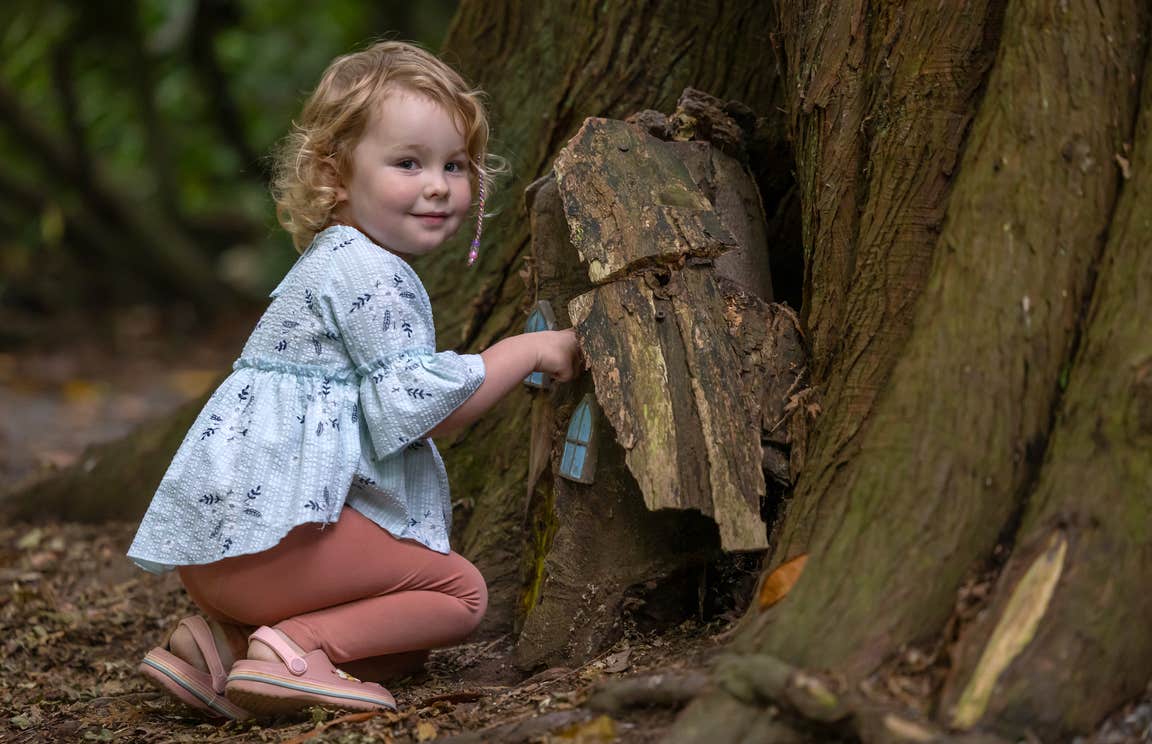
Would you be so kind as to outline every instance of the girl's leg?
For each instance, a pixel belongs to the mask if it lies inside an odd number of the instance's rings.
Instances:
[[[303,525],[293,530],[275,548],[253,555],[236,557],[206,565],[180,568],[180,576],[196,602],[213,613],[244,625],[274,625],[305,652],[320,648],[336,664],[451,645],[460,641],[477,626],[486,608],[487,592],[479,572],[457,553],[443,555],[416,543],[395,538],[356,511],[346,508],[335,525]]]

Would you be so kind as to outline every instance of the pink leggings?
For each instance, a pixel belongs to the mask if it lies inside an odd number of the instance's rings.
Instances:
[[[419,669],[426,657],[428,649],[458,644],[476,628],[487,606],[487,588],[478,570],[458,553],[441,554],[417,543],[396,538],[353,509],[345,507],[338,522],[329,525],[305,524],[292,529],[275,547],[259,553],[234,557],[209,564],[179,567],[179,576],[192,599],[207,615],[219,621],[244,626],[273,625],[293,639],[305,652],[322,648],[330,660],[362,679],[380,680]]]

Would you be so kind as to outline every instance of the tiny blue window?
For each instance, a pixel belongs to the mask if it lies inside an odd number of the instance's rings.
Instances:
[[[546,300],[540,300],[529,316],[525,325],[525,333],[529,333],[550,330],[554,330],[556,326],[555,318],[550,303]],[[546,389],[550,386],[548,378],[541,372],[533,372],[524,379],[524,384],[535,388]]]
[[[560,475],[570,480],[590,484],[594,479],[597,440],[595,436],[598,414],[592,394],[587,394],[574,411],[567,430],[560,466]]]

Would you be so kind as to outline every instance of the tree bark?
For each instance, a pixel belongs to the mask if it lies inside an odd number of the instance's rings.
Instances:
[[[1145,63],[1141,123],[1131,157],[1132,169],[1112,223],[1080,349],[1066,374],[1067,384],[1036,491],[1030,498],[1012,557],[1001,575],[992,607],[962,639],[942,707],[946,723],[966,727],[988,720],[1016,734],[1029,729],[1054,741],[1091,728],[1106,714],[1144,689],[1152,664],[1152,637],[1144,630],[1152,626],[1152,500],[1152,467],[1148,455],[1152,439],[1152,251],[1152,101],[1152,57]],[[1057,549],[1061,554],[1053,569],[1055,585],[1048,597],[1025,595],[1027,573]]]
[[[1008,3],[998,56],[951,195],[936,189],[935,211],[947,207],[938,249],[911,323],[906,308],[860,336],[857,321],[846,329],[843,352],[819,344],[821,317],[814,306],[806,314],[817,360],[831,380],[819,429],[772,565],[807,552],[806,572],[783,601],[749,618],[736,648],[769,653],[801,666],[836,671],[851,686],[909,645],[940,633],[962,580],[990,560],[999,539],[1009,549],[1022,511],[1036,481],[1081,317],[1113,213],[1119,184],[1115,158],[1130,140],[1146,41],[1147,9],[1140,3],[1048,3],[1026,0]],[[1048,731],[1083,730],[1134,690],[1147,673],[1142,641],[1110,643],[1136,655],[1121,662],[1119,649],[1089,673],[1072,670],[1025,694],[1026,681],[1066,663],[1061,651],[1099,644],[1119,626],[1107,620],[1081,641],[1070,618],[1052,621],[1062,640],[1037,641],[1016,673],[996,688],[1007,694],[978,715],[949,721],[1017,730],[1033,723]],[[1096,557],[1068,559],[1068,550],[1088,549],[1080,530],[1099,533],[1082,490],[1060,502],[1041,492],[1040,526],[1023,536],[1017,568],[1007,576],[997,618],[1011,611],[1023,569],[1039,565],[1025,586],[1034,608],[1052,588],[1059,566],[1067,566],[1054,590],[1077,581],[1072,559],[1095,565]],[[915,182],[921,163],[883,155],[888,172],[876,172],[862,221],[890,219],[890,225],[906,225],[925,214],[912,197],[930,196],[934,188]],[[860,311],[879,303],[871,315],[917,300],[907,283],[877,280],[901,261],[855,261]],[[689,709],[676,742],[705,740],[686,735],[722,718],[727,726],[757,714],[755,707],[735,714],[719,692]],[[927,145],[963,135],[953,124],[932,132],[934,100],[904,111],[885,102],[873,114],[913,126]],[[880,38],[913,41],[909,31],[878,12],[867,19],[888,27]],[[1147,479],[1141,493],[1115,507],[1141,519],[1147,507]],[[1129,371],[1118,384],[1131,397],[1144,368],[1126,356]],[[809,194],[807,210],[835,223],[839,200],[814,206]],[[1094,697],[1100,679],[1117,673],[1102,703],[1069,700]],[[1089,592],[1114,589],[1105,582],[1069,595],[1083,613]],[[904,200],[884,200],[885,181],[907,185]],[[1144,616],[1143,602],[1129,596],[1120,617]],[[962,674],[954,684],[953,701],[978,684]],[[883,230],[872,228],[871,245],[901,245]],[[803,161],[815,150],[798,144],[802,188],[810,184]],[[930,231],[916,230],[911,241],[931,250]],[[1127,528],[1129,544],[1141,547],[1144,530]],[[956,16],[967,23],[994,23],[994,9],[985,9],[983,20]],[[908,47],[930,55],[953,45],[922,45]],[[1117,463],[1108,479],[1127,477],[1127,465]],[[1089,413],[1079,442],[1098,426]],[[882,370],[885,362],[893,365],[890,377],[857,372]],[[949,38],[981,40],[986,34],[956,34]],[[863,407],[852,403],[859,389],[865,392]],[[808,285],[806,297],[815,298],[821,287]],[[840,59],[842,47],[831,45],[832,60]],[[972,83],[958,85],[970,101]],[[1067,521],[1088,526],[1068,533]],[[972,640],[970,654],[986,646]]]

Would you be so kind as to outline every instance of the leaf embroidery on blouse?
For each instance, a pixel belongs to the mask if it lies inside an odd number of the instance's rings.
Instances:
[[[246,385],[238,394],[239,400],[243,401],[247,400],[250,396],[250,385]]]
[[[320,392],[320,395],[324,396],[328,396],[331,392],[330,378],[324,378]]]
[[[349,311],[349,315],[356,310],[363,308],[372,297],[371,293],[366,293],[359,296],[353,301],[351,309]]]
[[[335,430],[339,430],[339,418],[331,419],[329,424],[331,428]]]
[[[222,549],[222,554],[226,554],[230,550],[232,546],[232,539],[233,538],[229,537],[224,539]]]
[[[262,518],[262,513],[258,510],[250,507],[244,509],[243,512],[245,515],[252,516],[258,518]]]
[[[288,346],[287,340],[283,339],[276,344],[275,349],[278,351],[282,352],[286,350]]]
[[[208,493],[201,496],[198,500],[201,503],[207,505],[214,505],[220,503],[223,499],[219,494],[213,493]]]
[[[318,501],[315,499],[310,499],[305,505],[306,508],[316,511],[325,511],[326,513],[330,512],[331,500],[330,492],[327,486],[324,486],[322,493],[322,501]]]
[[[289,329],[294,328],[299,326],[299,322],[291,320],[283,320],[282,323],[283,327]]]
[[[394,286],[398,287],[402,284],[404,280],[397,274],[394,274],[393,277]]]
[[[354,403],[351,410],[351,420],[353,424],[358,423],[359,419],[359,411],[358,404]]]
[[[413,330],[410,322],[405,321],[401,325],[401,329],[406,333],[409,340],[413,334]]]
[[[219,427],[208,427],[201,433],[200,440],[202,441],[214,435]]]
[[[378,483],[375,480],[369,477],[358,475],[356,478],[359,484],[369,486],[374,486]]]
[[[261,490],[262,484],[259,484],[247,492],[246,497],[249,500],[254,500],[261,495]]]
[[[318,356],[322,354],[322,348],[321,343],[318,338],[314,336],[311,340],[313,344],[315,353]]]
[[[354,239],[348,239],[334,246],[332,249],[333,253],[341,248],[346,247],[354,242]]]
[[[400,297],[411,300],[415,299],[416,295],[409,291],[403,291],[399,293]]]
[[[324,422],[322,421],[317,424],[317,427],[314,434],[317,436],[321,436],[323,432],[324,428]]]
[[[431,392],[429,392],[421,388],[405,388],[405,392],[413,399],[422,400],[434,397]]]
[[[382,327],[383,332],[388,332],[390,329],[392,324],[391,311],[386,309],[383,314]]]

